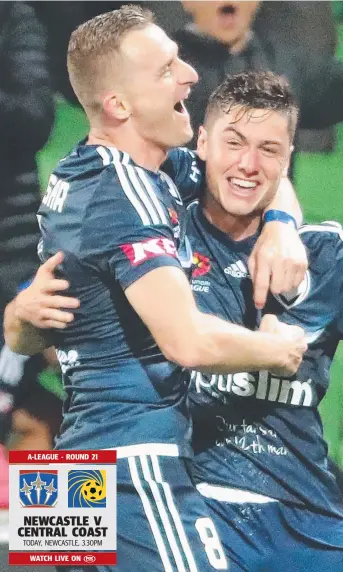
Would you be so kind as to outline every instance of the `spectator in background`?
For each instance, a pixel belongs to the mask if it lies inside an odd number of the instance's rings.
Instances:
[[[69,1],[65,2],[57,1],[46,1],[40,2],[34,1],[28,3],[34,10],[37,17],[42,25],[45,27],[47,39],[47,49],[52,87],[53,90],[61,94],[71,103],[79,105],[77,99],[70,84],[67,72],[66,59],[66,54],[70,36],[73,30],[84,21],[87,19],[85,7],[86,2],[78,1]]]
[[[53,90],[64,96],[67,101],[78,106],[79,103],[71,86],[67,72],[66,59],[66,54],[70,36],[73,30],[77,28],[80,24],[90,19],[99,14],[120,8],[124,4],[134,3],[136,5],[143,3],[139,1],[129,2],[122,2],[113,0],[103,1],[72,1],[62,2],[57,0],[38,2],[34,0],[28,4],[34,9],[38,18],[45,28],[47,32],[47,48],[51,73],[52,84]]]
[[[38,21],[33,10],[24,2],[0,2],[0,178],[0,319],[2,324],[4,308],[24,283],[31,279],[38,266],[37,247],[39,232],[36,215],[40,202],[40,190],[35,156],[38,150],[43,147],[49,136],[54,120],[54,108],[47,62],[45,33]],[[32,378],[38,377],[38,366],[29,360],[11,353],[4,344],[1,332],[0,337],[0,443],[4,442],[10,428],[11,415],[18,386],[25,378],[24,372]],[[0,484],[0,506],[6,503],[3,490]]]
[[[36,214],[40,201],[40,192],[35,155],[48,139],[54,121],[54,109],[47,64],[45,37],[44,31],[36,19],[33,10],[23,2],[0,2],[0,137],[0,172],[1,176],[0,197],[1,204],[0,239],[0,290],[3,307],[13,296],[19,285],[31,278],[37,267],[37,243],[39,236]]]
[[[275,35],[258,35],[251,30],[260,2],[256,1],[185,1],[182,6],[191,14],[193,22],[173,34],[181,49],[181,56],[198,69],[201,80],[194,89],[188,104],[196,133],[203,120],[203,114],[209,95],[221,82],[226,74],[249,70],[269,69],[286,76],[290,82],[300,106],[300,126],[309,129],[317,129],[332,125],[343,120],[343,63],[336,60],[327,52],[321,56],[311,57],[311,51],[298,45],[280,46]]]

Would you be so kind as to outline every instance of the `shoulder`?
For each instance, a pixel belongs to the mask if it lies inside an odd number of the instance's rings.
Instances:
[[[198,211],[199,199],[196,199],[194,200],[188,204],[187,209],[188,216],[188,220],[198,220]]]
[[[175,183],[183,201],[186,205],[201,194],[202,187],[205,176],[205,166],[198,156],[196,152],[192,151],[185,147],[179,147],[181,148],[176,148],[169,152],[167,159],[162,166],[163,171],[169,175]]]
[[[82,213],[86,213],[89,205],[93,202],[99,188],[105,182],[103,196],[108,195],[107,191],[107,187],[113,186],[116,181],[115,171],[106,166],[98,149],[81,143],[77,146],[65,157],[60,160],[55,169],[50,176],[47,187],[42,199],[42,204],[40,210],[40,214],[49,215],[56,213],[60,215],[64,215],[77,214],[81,223],[83,217]],[[113,182],[110,186],[110,178]],[[58,217],[62,220],[62,216]]]
[[[334,270],[338,261],[342,260],[343,256],[343,228],[337,221],[325,221],[319,224],[307,224],[300,227],[299,232],[300,236],[308,251],[309,257],[310,267],[316,265],[329,270]]]
[[[187,175],[195,181],[198,180],[204,170],[203,162],[201,161],[196,152],[191,150],[186,147],[177,147],[168,152],[167,158],[162,167],[163,171],[170,175],[173,179],[181,178]]]
[[[172,232],[169,216],[156,177],[148,171],[134,164],[127,154],[120,152],[114,148],[106,148],[101,151],[104,164],[85,213],[82,231],[83,245],[89,244],[95,238],[102,249],[106,245],[114,246],[127,239],[134,241],[147,235],[147,237],[158,228],[167,227]]]
[[[326,243],[330,243],[339,244],[343,241],[343,229],[341,224],[335,221],[324,221],[317,224],[306,224],[302,225],[299,229],[299,233],[303,242],[310,247],[315,247],[315,245],[322,245]]]
[[[154,181],[144,169],[133,164],[128,155],[112,147],[79,145],[69,155],[60,161],[52,176],[54,180],[61,180],[70,187],[70,201],[78,205],[87,217],[95,214],[101,219],[119,218],[119,213],[125,219],[129,218],[144,225],[166,223],[156,196],[157,187]]]
[[[51,176],[38,213],[43,231],[59,240],[69,241],[73,236],[75,241],[84,244],[98,239],[100,247],[114,242],[118,233],[123,233],[126,227],[133,229],[154,224],[160,224],[167,221],[162,221],[163,211],[157,207],[157,201],[152,189],[148,187],[148,182],[140,171],[130,165],[127,157],[115,149],[89,146],[80,144],[70,154],[61,160]]]

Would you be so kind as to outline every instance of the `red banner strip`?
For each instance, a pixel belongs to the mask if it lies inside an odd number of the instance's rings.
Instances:
[[[32,552],[12,552],[9,553],[9,565],[20,565],[45,566],[60,565],[60,566],[72,564],[76,566],[112,565],[115,565],[117,561],[116,552]]]
[[[20,450],[16,451],[9,451],[9,462],[13,464],[46,464],[50,463],[89,464],[115,464],[117,459],[117,454],[115,450],[100,450],[96,451],[90,450],[70,451],[23,451]]]

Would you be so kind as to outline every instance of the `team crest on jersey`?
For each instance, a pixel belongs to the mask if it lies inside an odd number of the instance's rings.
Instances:
[[[210,259],[207,257],[198,252],[194,252],[193,255],[193,264],[192,277],[195,278],[200,276],[204,276],[206,274],[210,271],[211,267]]]
[[[35,508],[50,508],[55,506],[57,502],[58,488],[58,474],[57,470],[48,470],[44,471],[30,470],[19,470],[19,496],[21,506]]]
[[[307,271],[303,280],[299,286],[289,292],[277,295],[274,297],[287,309],[297,306],[305,300],[308,296],[310,291],[311,283],[310,273]]]

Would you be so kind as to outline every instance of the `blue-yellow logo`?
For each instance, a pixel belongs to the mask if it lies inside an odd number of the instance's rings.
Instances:
[[[106,507],[106,470],[83,470],[72,470],[68,471],[68,508],[101,508]]]
[[[42,508],[50,508],[55,506],[57,502],[58,488],[58,474],[57,470],[44,470],[40,471],[34,470],[19,470],[19,493],[20,503],[23,507]]]

